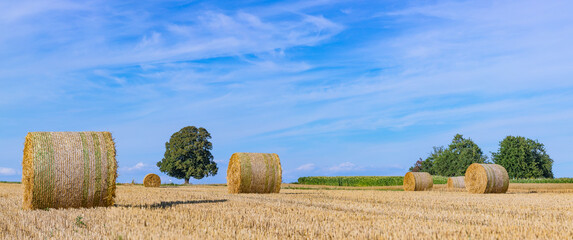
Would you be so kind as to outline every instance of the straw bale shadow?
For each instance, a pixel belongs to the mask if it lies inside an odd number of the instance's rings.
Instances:
[[[163,209],[168,208],[179,205],[195,204],[210,203],[220,203],[228,201],[227,199],[219,199],[215,200],[199,200],[177,201],[171,201],[165,202],[163,201],[159,203],[149,204],[131,205],[133,204],[115,204],[115,207],[137,208],[158,209]]]
[[[295,195],[305,195],[318,194],[316,193],[310,192],[306,193],[306,192],[304,193],[280,193],[280,194]]]

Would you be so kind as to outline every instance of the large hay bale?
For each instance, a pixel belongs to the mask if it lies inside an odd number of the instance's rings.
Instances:
[[[23,204],[23,209],[68,208],[106,206],[114,205],[117,173],[117,163],[115,157],[116,152],[111,133],[107,132],[31,132],[26,135],[23,159],[23,171],[22,182],[24,187]]]
[[[464,189],[465,187],[465,180],[464,182],[465,176],[459,176],[457,177],[449,177],[447,181],[447,188],[450,189]]]
[[[161,180],[159,176],[155,174],[151,173],[145,176],[143,180],[143,185],[146,187],[160,187],[161,183]]]
[[[475,193],[504,193],[507,191],[509,184],[509,179],[508,174],[506,170],[503,166],[495,164],[485,164],[473,163],[467,168],[465,175],[465,182],[466,188],[468,192]]]
[[[231,156],[227,172],[227,177],[228,193],[279,193],[282,181],[282,170],[279,157],[277,154],[271,153],[235,153]]]
[[[433,181],[432,177],[429,173],[425,172],[407,172],[404,178],[403,184],[405,192],[406,191],[418,191],[431,190],[433,187]]]

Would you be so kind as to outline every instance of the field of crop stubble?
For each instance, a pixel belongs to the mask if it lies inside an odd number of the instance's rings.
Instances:
[[[296,185],[283,184],[283,188],[279,194],[228,194],[225,186],[198,186],[146,188],[142,186],[118,185],[115,206],[81,209],[22,210],[22,184],[0,183],[0,239],[24,238],[87,239],[179,239],[183,238],[204,239],[272,239],[276,238],[317,239],[345,238],[362,239],[392,238],[407,239],[421,238],[508,239],[573,239],[573,184],[511,184],[508,194],[471,194],[464,192],[447,192],[444,185],[435,185],[434,191],[420,192],[395,191],[401,187],[343,187]]]

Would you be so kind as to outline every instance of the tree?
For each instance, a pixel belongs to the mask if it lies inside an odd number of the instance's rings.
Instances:
[[[409,171],[414,172],[423,172],[421,171],[420,171],[422,167],[423,162],[425,162],[421,159],[423,158],[419,158],[419,160],[414,164],[415,165],[411,167],[410,166]]]
[[[433,164],[435,173],[442,176],[459,176],[464,175],[467,168],[473,163],[482,163],[486,162],[487,158],[477,144],[475,144],[470,138],[466,139],[460,134],[456,134],[448,148],[441,152],[441,154],[435,157]]]
[[[180,179],[185,179],[185,184],[188,184],[190,177],[197,179],[201,179],[210,175],[213,176],[217,174],[218,169],[210,150],[212,150],[212,143],[208,140],[212,138],[207,130],[203,128],[197,128],[193,126],[188,126],[173,134],[170,139],[165,145],[166,149],[163,159],[156,163],[160,170],[170,176]]]
[[[543,144],[527,138],[519,136],[508,136],[500,142],[500,147],[498,151],[492,154],[492,158],[495,163],[505,167],[510,178],[553,178],[552,167],[553,161],[546,152]]]
[[[429,154],[429,156],[424,160],[423,161],[421,157],[410,169],[410,171],[415,172],[427,172],[431,174],[435,174],[433,163],[436,158],[443,153],[444,149],[441,145],[440,147],[433,147],[433,152]]]
[[[470,139],[464,139],[461,134],[456,134],[453,139],[451,144],[446,149],[442,146],[438,147],[433,147],[433,151],[424,161],[418,160],[414,166],[410,168],[410,171],[417,170],[421,172],[427,172],[433,175],[450,176],[457,176],[464,175],[467,167],[473,163],[482,163],[486,162],[487,158],[479,147]]]

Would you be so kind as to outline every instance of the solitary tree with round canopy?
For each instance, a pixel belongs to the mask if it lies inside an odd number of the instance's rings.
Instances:
[[[156,164],[161,171],[172,177],[185,180],[185,184],[189,184],[190,177],[197,179],[201,179],[208,176],[213,176],[217,174],[218,168],[210,151],[212,148],[212,143],[208,141],[212,137],[205,128],[192,126],[188,126],[173,134],[168,142],[166,142],[166,150],[163,159]]]

